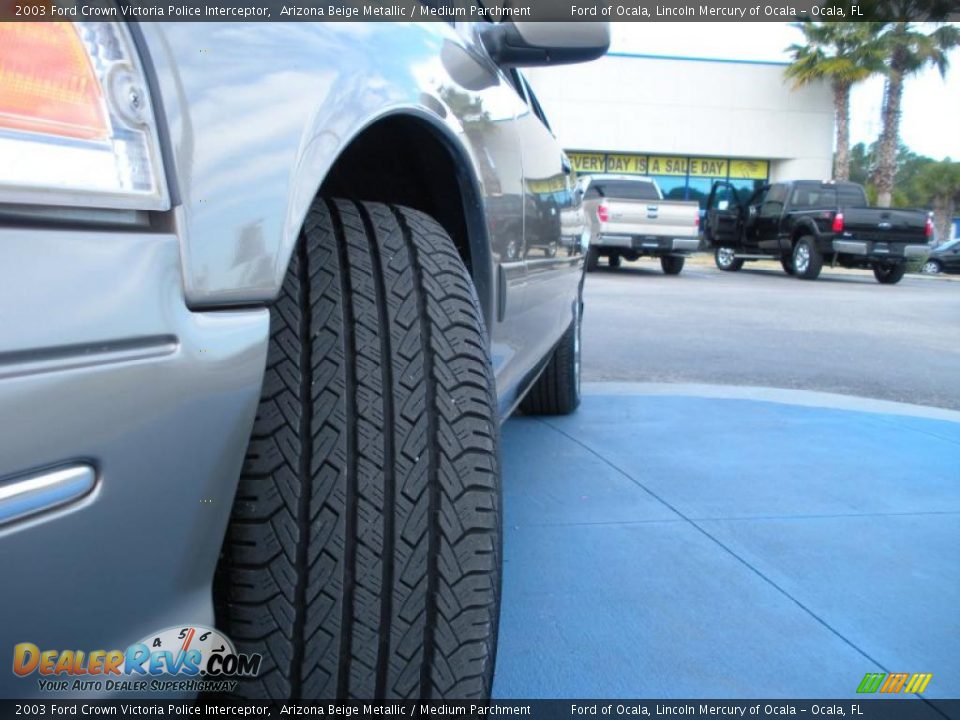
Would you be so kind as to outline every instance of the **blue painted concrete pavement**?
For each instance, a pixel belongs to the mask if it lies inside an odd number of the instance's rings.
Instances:
[[[513,418],[504,427],[505,569],[500,643],[494,693],[497,698],[851,697],[866,672],[932,672],[927,698],[960,697],[960,414],[832,396],[774,391],[706,392],[596,384],[590,387],[577,414],[562,418]]]

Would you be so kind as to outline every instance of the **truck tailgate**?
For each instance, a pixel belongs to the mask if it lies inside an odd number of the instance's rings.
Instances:
[[[844,224],[843,238],[877,242],[899,242],[924,244],[928,242],[926,231],[927,214],[923,211],[880,208],[843,208]]]
[[[699,204],[693,201],[657,200],[639,201],[608,198],[604,201],[608,209],[609,221],[600,223],[599,229],[602,234],[683,238],[697,237],[699,230]]]

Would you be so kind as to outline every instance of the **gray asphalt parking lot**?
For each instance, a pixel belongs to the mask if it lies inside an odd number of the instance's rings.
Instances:
[[[504,428],[505,567],[500,649],[494,690],[496,697],[785,698],[853,698],[865,672],[933,673],[922,711],[944,718],[935,700],[960,696],[960,461],[960,413],[949,409],[960,406],[960,283],[909,277],[896,287],[880,287],[867,275],[828,273],[818,282],[801,282],[769,269],[727,274],[701,263],[689,266],[680,277],[664,277],[655,265],[643,262],[587,276],[584,339],[584,403],[568,418],[512,418]]]
[[[586,279],[583,347],[584,381],[692,382],[815,390],[960,410],[960,283],[950,278],[907,277],[896,286],[878,286],[871,274],[827,269],[817,282],[799,281],[780,271],[749,264],[738,273],[725,273],[702,261],[688,264],[680,276],[666,277],[655,262],[626,263],[617,271],[602,267]]]

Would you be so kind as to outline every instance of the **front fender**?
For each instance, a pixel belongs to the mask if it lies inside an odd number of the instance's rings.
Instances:
[[[270,302],[278,293],[305,214],[329,170],[348,144],[375,121],[396,113],[413,115],[429,125],[467,168],[468,211],[473,257],[492,263],[483,220],[485,199],[477,157],[467,141],[460,114],[444,103],[442,89],[463,86],[452,77],[442,51],[452,43],[472,51],[452,28],[440,23],[413,25],[330,23],[148,23],[140,26],[155,72],[169,134],[171,160],[182,203],[174,210],[180,239],[185,293],[191,308]],[[492,283],[479,282],[477,291],[492,292]]]

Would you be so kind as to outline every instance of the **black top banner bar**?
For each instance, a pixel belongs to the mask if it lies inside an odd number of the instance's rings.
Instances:
[[[424,0],[0,0],[0,21],[100,20],[171,21],[368,21],[466,22],[497,21],[581,21],[656,22],[660,21],[759,22],[793,21],[805,19],[828,21],[960,21],[960,0],[863,0],[859,2],[844,0]]]
[[[19,701],[0,699],[0,718],[107,717],[129,718],[142,716],[280,718],[311,717],[354,718],[388,717],[394,719],[463,717],[468,718],[530,718],[544,720],[575,718],[582,720],[610,718],[695,719],[728,720],[732,719],[843,718],[850,720],[940,720],[960,717],[960,700],[926,700],[915,697],[899,699],[781,700],[554,700],[452,701],[304,701],[278,702],[256,701],[241,702],[231,701],[134,700],[98,701],[40,699]]]

